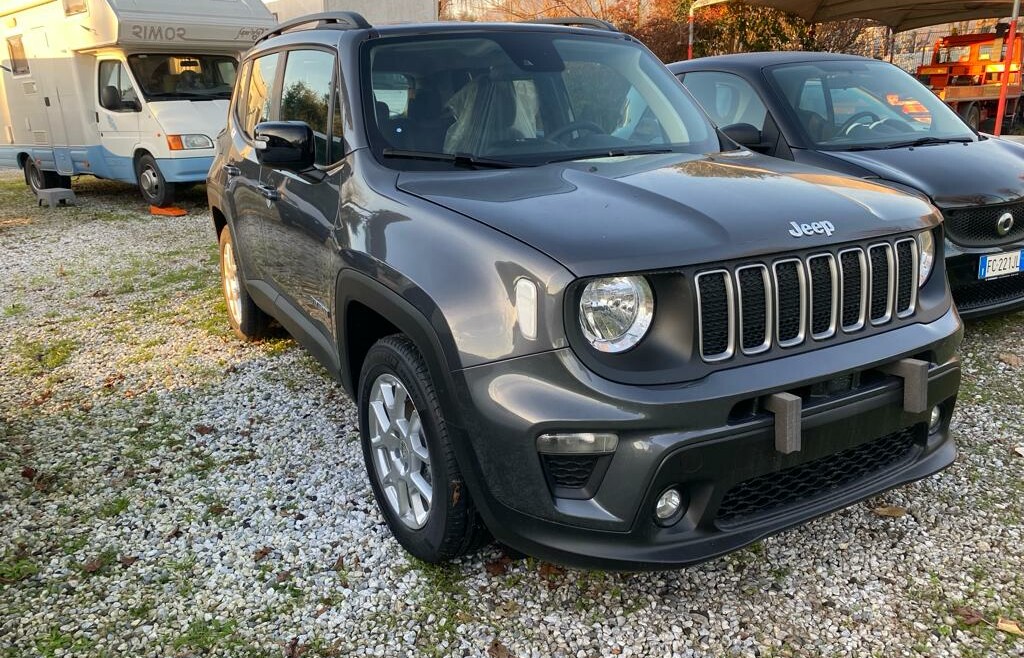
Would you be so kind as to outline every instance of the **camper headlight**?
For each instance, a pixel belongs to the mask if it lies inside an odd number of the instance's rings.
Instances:
[[[169,148],[173,151],[188,150],[211,149],[215,147],[211,138],[205,135],[199,134],[189,134],[185,135],[168,135],[167,140]]]

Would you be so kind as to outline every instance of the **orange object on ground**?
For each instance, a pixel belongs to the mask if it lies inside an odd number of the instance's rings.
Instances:
[[[188,214],[186,210],[176,207],[160,207],[150,205],[150,214],[157,216],[161,216],[180,217]]]

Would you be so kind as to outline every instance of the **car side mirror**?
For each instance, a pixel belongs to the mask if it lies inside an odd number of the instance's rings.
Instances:
[[[316,160],[315,151],[315,137],[312,128],[304,122],[296,121],[286,122],[265,122],[257,125],[254,131],[254,138],[257,158],[261,165],[299,172],[312,168]]]
[[[743,123],[734,124],[721,128],[722,132],[736,143],[751,149],[757,149],[762,147],[762,138],[761,131],[751,124]]]
[[[109,85],[101,88],[100,95],[100,103],[103,108],[113,111],[121,111],[123,103],[121,94],[117,87]]]

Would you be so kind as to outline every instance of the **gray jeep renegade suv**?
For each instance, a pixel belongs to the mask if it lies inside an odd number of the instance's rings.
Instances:
[[[571,564],[625,569],[674,567],[698,562],[944,468],[957,454],[948,429],[961,375],[955,351],[963,335],[943,271],[941,215],[925,201],[871,183],[753,154],[720,134],[664,66],[641,43],[602,24],[446,24],[373,27],[355,13],[311,16],[276,28],[245,57],[209,184],[230,324],[243,339],[260,338],[273,317],[326,366],[358,403],[364,460],[381,512],[401,546],[424,561],[446,560],[479,546],[490,535],[525,553]]]

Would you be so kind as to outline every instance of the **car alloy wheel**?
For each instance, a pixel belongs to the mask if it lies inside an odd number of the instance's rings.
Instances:
[[[232,241],[228,240],[222,243],[222,278],[223,290],[228,312],[236,325],[241,324],[242,316],[241,284],[239,280],[239,274]]]
[[[423,528],[428,520],[431,506],[432,488],[430,469],[430,456],[425,440],[423,427],[419,414],[406,388],[398,378],[390,374],[382,374],[374,382],[370,393],[369,436],[375,474],[391,509],[406,527],[416,530]]]

